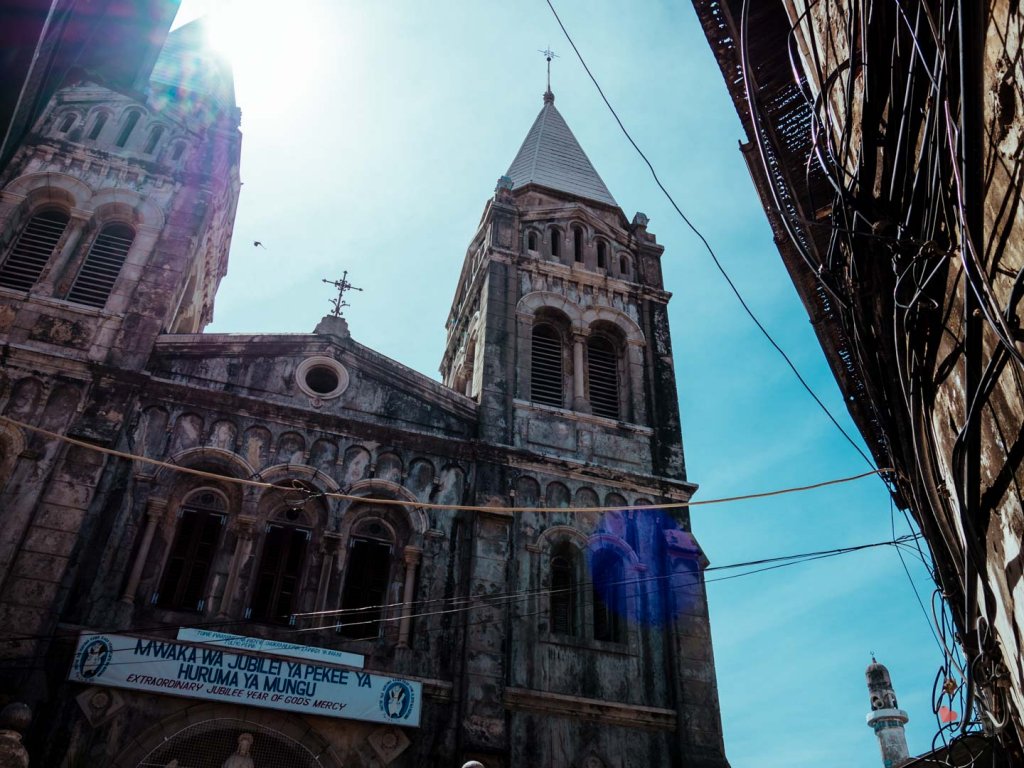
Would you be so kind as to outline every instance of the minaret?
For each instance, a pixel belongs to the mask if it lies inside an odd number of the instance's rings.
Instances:
[[[910,759],[904,728],[909,719],[906,712],[899,709],[889,673],[886,667],[873,658],[866,671],[866,679],[870,697],[872,711],[867,715],[867,723],[876,733],[879,742],[884,768],[895,768]]]

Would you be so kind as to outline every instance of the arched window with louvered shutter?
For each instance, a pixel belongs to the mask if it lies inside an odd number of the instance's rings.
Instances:
[[[140,113],[136,111],[130,111],[127,115],[120,133],[116,141],[116,147],[125,147],[140,118]]]
[[[598,335],[589,337],[587,343],[590,404],[594,415],[615,419],[620,417],[620,407],[621,395],[620,391],[618,350],[615,344],[605,336]]]
[[[69,216],[63,211],[50,209],[36,214],[29,219],[0,268],[0,286],[23,291],[29,290],[37,281],[42,271],[53,254],[64,233],[69,221]]]
[[[312,533],[310,529],[285,523],[271,523],[266,525],[262,551],[253,588],[252,601],[246,616],[256,622],[274,624],[294,624],[299,591]]]
[[[124,224],[114,223],[103,227],[94,241],[67,296],[67,301],[103,308],[107,301],[134,240],[135,234],[132,228]]]
[[[534,325],[532,334],[531,377],[530,388],[532,402],[558,407],[564,407],[563,341],[557,329],[545,322]]]
[[[549,625],[551,633],[572,636],[577,635],[577,582],[574,552],[571,545],[564,543],[555,549],[550,562],[550,584]]]

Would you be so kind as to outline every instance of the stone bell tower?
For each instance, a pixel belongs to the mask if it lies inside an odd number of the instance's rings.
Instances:
[[[554,93],[546,91],[542,108],[506,174],[500,177],[466,256],[447,325],[448,339],[441,370],[445,383],[480,402],[482,437],[505,445],[569,454],[578,459],[684,480],[683,455],[667,310],[670,294],[664,290],[661,267],[663,248],[647,229],[648,219],[642,212],[627,219],[554,104]]]
[[[885,768],[896,768],[909,759],[909,754],[904,727],[909,720],[907,713],[899,708],[888,669],[873,658],[866,671],[866,677],[872,710],[867,717],[867,725],[874,730],[878,739]]]

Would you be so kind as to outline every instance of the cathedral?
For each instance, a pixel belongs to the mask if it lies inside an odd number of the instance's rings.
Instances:
[[[241,121],[229,69],[206,49],[196,21],[140,46],[141,87],[125,87],[105,71],[76,66],[42,98],[0,170],[0,704],[26,704],[33,714],[23,739],[34,765],[203,768],[457,766],[474,759],[488,768],[521,766],[726,768],[700,549],[684,504],[697,488],[686,477],[660,246],[641,212],[627,218],[577,141],[548,89],[525,140],[486,201],[453,292],[439,382],[361,345],[338,310],[307,334],[204,334],[227,263],[240,187]]]

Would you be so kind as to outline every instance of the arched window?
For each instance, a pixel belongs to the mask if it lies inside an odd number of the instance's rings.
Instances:
[[[59,243],[69,222],[69,216],[63,211],[50,209],[36,214],[29,219],[0,268],[0,286],[24,291],[29,289],[34,285]]]
[[[136,111],[129,112],[119,135],[116,141],[116,146],[121,147],[125,146],[140,118],[140,113]]]
[[[76,119],[74,114],[68,114],[65,118],[59,129],[61,133],[67,133],[71,129],[74,124]]]
[[[309,529],[284,524],[270,523],[266,527],[262,551],[251,603],[247,617],[260,622],[280,624],[294,624],[294,612],[311,533]]]
[[[153,601],[157,606],[176,610],[203,611],[209,576],[227,514],[226,504],[219,494],[207,490],[193,493],[186,500],[179,511],[177,527],[159,589]]]
[[[99,308],[104,306],[113,288],[134,239],[135,234],[131,227],[114,222],[103,227],[94,241],[86,258],[67,296],[69,301]]]
[[[164,127],[159,125],[154,127],[151,131],[145,147],[145,153],[149,154],[153,154],[164,132]]]
[[[550,231],[550,255],[556,259],[560,258],[561,252],[561,231],[557,228],[552,228]]]
[[[630,278],[630,263],[629,258],[625,255],[620,255],[619,262],[619,271],[621,276],[626,278]]]
[[[617,347],[605,336],[591,336],[587,342],[590,404],[594,414],[609,418],[618,419],[620,415],[620,398]]]
[[[550,562],[551,588],[549,609],[550,633],[572,636],[577,635],[577,583],[574,553],[570,544],[562,544],[555,550]]]
[[[625,599],[624,571],[622,561],[618,554],[608,549],[600,549],[591,557],[592,583],[593,638],[600,641],[615,642],[624,642],[625,614],[626,610]]]
[[[527,249],[530,251],[537,251],[537,237],[536,233],[531,231],[527,236]]]
[[[562,339],[557,330],[550,325],[543,323],[534,326],[532,334],[531,359],[531,401],[560,408],[564,406],[564,384]]]
[[[345,570],[345,583],[342,596],[340,620],[338,630],[342,635],[351,639],[375,639],[380,635],[390,579],[394,541],[388,528],[378,520],[368,520],[358,525],[349,541],[349,549]]]
[[[597,267],[600,269],[607,269],[607,244],[603,241],[598,241],[597,246]]]
[[[574,260],[574,261],[579,263],[583,262],[583,230],[579,227],[573,227]]]
[[[99,136],[105,125],[108,119],[108,115],[104,112],[99,112],[87,137],[91,140],[96,140]]]
[[[181,157],[183,153],[186,145],[182,142],[178,142],[174,147],[172,151],[171,156],[172,161],[178,161]]]

